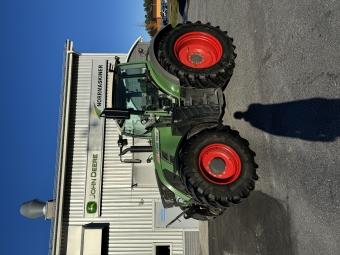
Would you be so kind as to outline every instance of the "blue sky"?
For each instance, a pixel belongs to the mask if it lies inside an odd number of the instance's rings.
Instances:
[[[2,233],[1,244],[1,254],[5,255],[28,254],[37,255],[48,254],[48,250],[50,222],[43,219],[30,220],[21,216],[19,210],[22,203],[35,198],[39,198],[44,201],[52,199],[53,190],[59,115],[59,104],[62,73],[63,49],[66,38],[74,41],[74,49],[79,52],[94,52],[127,53],[134,41],[141,35],[145,41],[151,40],[145,30],[136,24],[142,24],[144,20],[143,0],[102,0],[98,1],[88,0],[37,0],[31,1],[19,0],[0,1],[1,55],[1,89],[2,119],[0,127],[3,137],[1,141],[2,169],[2,179],[0,187],[2,206],[0,213]]]

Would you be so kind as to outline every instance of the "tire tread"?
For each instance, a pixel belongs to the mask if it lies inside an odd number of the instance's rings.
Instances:
[[[236,55],[234,52],[235,47],[232,42],[232,38],[228,36],[226,31],[220,30],[219,26],[212,26],[209,22],[204,24],[199,21],[192,23],[189,21],[183,24],[179,24],[172,30],[164,36],[158,46],[157,58],[162,67],[170,73],[178,78],[181,86],[185,87],[206,88],[225,88],[233,73],[233,69],[235,66],[235,61]],[[221,41],[226,41],[225,45],[229,45],[223,48],[223,52],[225,52],[219,62],[211,67],[199,69],[191,68],[184,65],[175,57],[171,38],[177,38],[183,34],[183,31],[189,31],[192,29],[200,29],[203,31],[210,31],[224,39]],[[200,74],[196,75],[198,69]],[[212,74],[215,78],[211,78]]]
[[[242,138],[236,130],[232,130],[229,126],[220,126],[214,129],[204,130],[190,138],[183,147],[180,153],[180,178],[188,193],[199,203],[217,208],[226,208],[239,203],[250,195],[251,191],[255,189],[255,182],[258,178],[256,171],[257,165],[254,160],[255,154],[249,147],[249,143],[246,139]],[[241,174],[238,179],[231,183],[226,185],[221,185],[215,184],[206,179],[200,171],[198,167],[198,158],[199,152],[197,148],[204,146],[209,143],[220,142],[224,143],[229,142],[231,147],[237,152],[241,160],[242,167]]]

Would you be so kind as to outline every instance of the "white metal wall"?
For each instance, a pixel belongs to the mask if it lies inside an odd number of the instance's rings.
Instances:
[[[109,244],[109,254],[152,254],[152,242],[169,242],[173,243],[173,254],[183,254],[183,231],[170,232],[158,231],[153,231],[152,226],[152,205],[153,199],[160,199],[158,188],[141,188],[137,187],[131,190],[131,176],[132,168],[130,164],[120,163],[118,159],[119,149],[117,145],[118,133],[114,121],[109,120],[106,124],[106,136],[102,195],[102,218],[107,218],[110,223]],[[133,144],[130,139],[129,144]],[[116,181],[121,179],[121,183]],[[151,169],[154,166],[150,165]]]
[[[66,176],[64,211],[61,248],[62,254],[66,254],[67,247],[68,231],[68,226],[81,226],[90,223],[109,223],[107,254],[152,254],[152,242],[171,242],[174,255],[184,254],[183,231],[152,231],[152,200],[160,198],[158,188],[146,188],[138,187],[131,191],[132,168],[130,164],[121,163],[118,158],[119,150],[117,145],[118,133],[113,120],[107,120],[106,125],[102,193],[101,218],[83,219],[87,157],[87,148],[91,78],[91,72],[92,58],[102,58],[114,61],[114,55],[106,55],[85,54],[74,60],[72,87],[71,121],[69,130],[68,153]],[[120,61],[126,61],[123,54]],[[130,138],[129,145],[133,144]]]
[[[147,159],[151,156],[152,156],[152,153],[134,153],[135,158],[143,160],[142,161],[142,163],[133,165],[133,183],[138,185],[138,187],[147,187],[151,188],[156,187],[157,189],[157,181],[156,179],[154,166],[152,161],[149,163],[147,163]],[[148,146],[151,144],[149,144],[147,139],[134,139],[134,145],[139,146]]]

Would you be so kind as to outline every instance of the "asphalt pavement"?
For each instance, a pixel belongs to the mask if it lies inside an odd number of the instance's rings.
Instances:
[[[257,153],[256,160],[259,166],[258,173],[260,177],[252,194],[240,204],[227,210],[221,217],[207,223],[200,224],[202,254],[225,255],[229,254],[246,255],[259,254],[278,255],[296,254],[301,255],[324,254],[331,255],[340,254],[340,139],[340,67],[340,1],[332,0],[282,1],[244,0],[189,0],[181,2],[179,23],[186,20],[208,22],[219,26],[234,38],[237,56],[234,74],[225,91],[227,101],[224,122],[240,132],[250,143],[251,148]]]

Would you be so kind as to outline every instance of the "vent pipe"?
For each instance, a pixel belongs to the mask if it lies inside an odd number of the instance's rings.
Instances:
[[[45,215],[45,219],[51,219],[53,214],[53,201],[44,202],[38,199],[35,199],[30,201],[23,203],[20,209],[20,214],[23,216],[33,220],[39,218]]]

